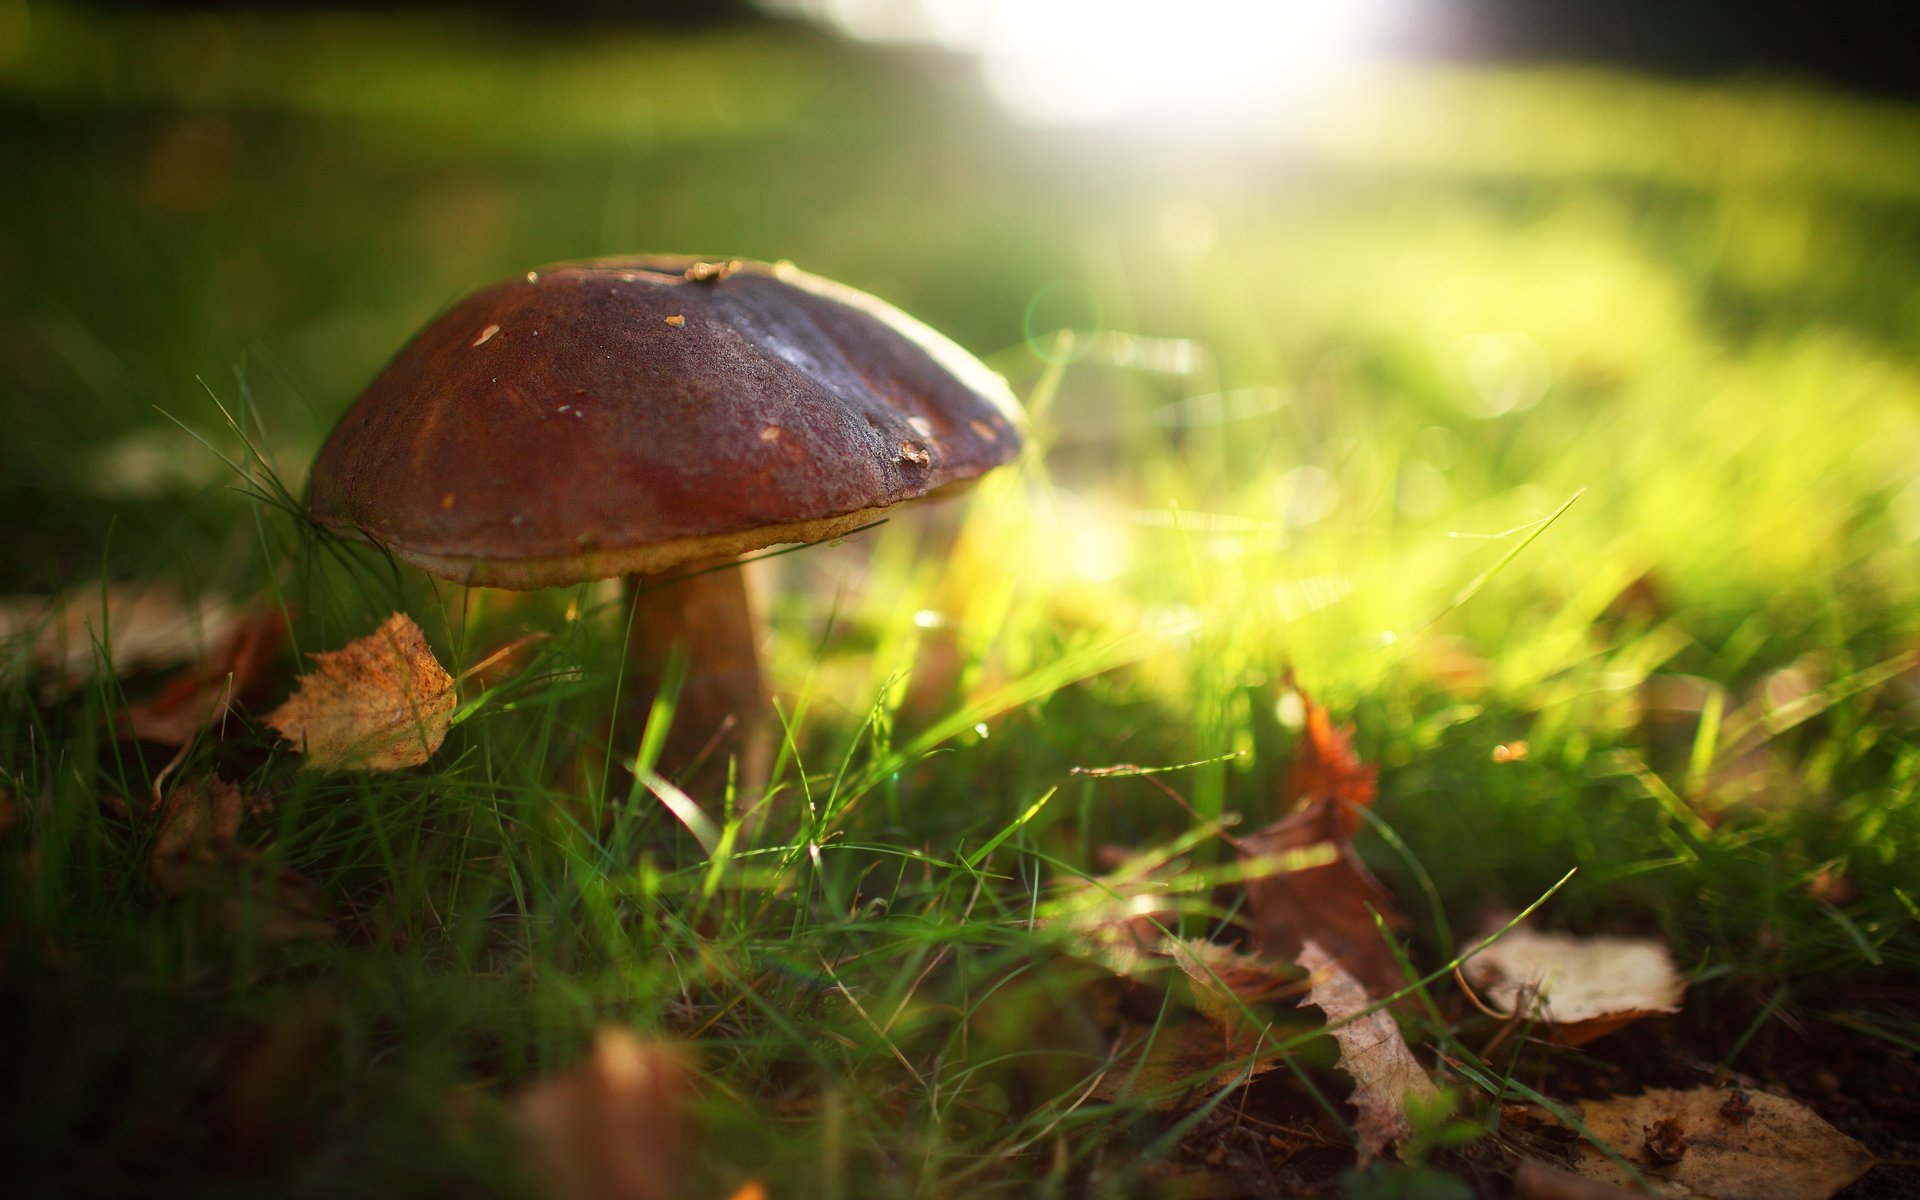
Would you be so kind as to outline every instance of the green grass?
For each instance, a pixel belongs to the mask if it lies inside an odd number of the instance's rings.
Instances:
[[[1197,875],[1232,855],[1145,781],[1071,775],[1073,766],[1202,764],[1161,776],[1202,814],[1268,821],[1293,743],[1280,682],[1289,666],[1383,768],[1378,817],[1359,847],[1411,915],[1410,966],[1440,968],[1493,910],[1524,907],[1580,867],[1543,910],[1557,928],[1661,933],[1696,979],[1683,1015],[1568,1056],[1536,1047],[1477,1060],[1490,1028],[1442,981],[1408,1024],[1478,1130],[1494,1128],[1502,1087],[1568,1098],[1609,1061],[1637,1080],[1657,1053],[1796,1081],[1810,1029],[1895,1060],[1919,1044],[1920,697],[1908,656],[1920,642],[1920,117],[1764,80],[1703,89],[1587,74],[1394,72],[1367,106],[1242,147],[1023,134],[979,111],[964,77],[777,30],[668,42],[632,35],[586,43],[424,21],[110,18],[35,3],[25,50],[0,48],[0,337],[0,592],[37,593],[148,579],[296,611],[295,650],[333,649],[404,609],[456,669],[518,633],[551,632],[519,675],[473,703],[429,766],[383,777],[305,775],[263,728],[191,751],[179,775],[217,769],[273,803],[243,836],[321,886],[342,935],[281,943],[229,929],[209,899],[163,902],[146,883],[153,829],[137,815],[168,755],[113,738],[114,715],[156,677],[49,692],[16,647],[0,659],[0,779],[19,815],[0,839],[0,1020],[13,1172],[82,1194],[525,1192],[509,1129],[515,1089],[569,1066],[608,1022],[686,1040],[696,1057],[702,1196],[760,1177],[779,1195],[1169,1195],[1218,1137],[1237,1171],[1256,1153],[1218,1129],[1240,1098],[1193,1122],[1082,1096],[1107,1059],[1058,936],[1033,926],[1104,853],[1167,846]],[[542,262],[626,249],[780,256],[883,294],[989,356],[1035,409],[1034,454],[963,501],[760,565],[773,611],[772,671],[791,733],[780,822],[717,860],[611,763],[604,741],[623,642],[609,589],[471,595],[318,536],[284,506],[331,421],[406,334],[465,288]],[[1346,1084],[1303,1013],[1269,1012],[1297,1059],[1254,1089],[1251,1113],[1338,1133]],[[1322,1147],[1248,1186],[1333,1188],[1350,1155]],[[1490,1135],[1427,1160],[1496,1194]],[[1677,679],[1718,700],[1719,728],[1647,703]],[[1886,1154],[1903,1153],[1865,1099],[1828,1100]],[[1204,890],[1186,933],[1223,929]],[[1816,897],[1820,869],[1844,870],[1850,893]],[[1493,747],[1525,739],[1525,761],[1495,764]]]

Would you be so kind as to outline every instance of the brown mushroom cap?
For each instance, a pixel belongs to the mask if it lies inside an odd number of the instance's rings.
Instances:
[[[490,287],[463,300],[417,334],[338,423],[313,466],[309,511],[321,524],[357,532],[436,575],[476,585],[533,588],[666,569],[690,560],[837,535],[868,522],[886,507],[965,483],[1017,455],[1022,442],[1017,408],[1003,381],[946,338],[876,298],[785,264],[707,264],[689,257],[648,256],[562,264]]]

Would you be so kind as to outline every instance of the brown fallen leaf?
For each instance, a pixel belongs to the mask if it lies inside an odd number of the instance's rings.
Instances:
[[[149,861],[149,877],[157,892],[175,898],[203,883],[236,861],[245,861],[251,852],[237,842],[237,833],[249,806],[239,787],[214,775],[180,781],[165,797],[158,811],[158,826]]]
[[[1644,1017],[1679,1012],[1687,984],[1674,965],[1664,945],[1652,939],[1589,937],[1537,932],[1524,928],[1515,928],[1462,965],[1463,974],[1488,1003],[1510,1015],[1527,1002],[1522,997],[1537,994],[1535,1013],[1546,1022],[1551,1037],[1565,1045],[1582,1045]]]
[[[1296,685],[1305,713],[1303,733],[1287,782],[1283,802],[1291,814],[1234,842],[1248,873],[1247,891],[1253,951],[1283,963],[1295,963],[1305,941],[1311,937],[1378,996],[1397,990],[1404,982],[1395,956],[1375,920],[1376,912],[1389,928],[1401,923],[1390,896],[1354,853],[1350,839],[1362,821],[1360,811],[1375,799],[1375,769],[1359,761],[1352,751],[1349,728],[1335,728],[1326,710]]]
[[[1204,939],[1181,939],[1161,931],[1178,920],[1179,890],[1153,872],[1097,881],[1076,881],[1066,889],[1067,911],[1045,923],[1061,934],[1059,948],[1073,960],[1098,967],[1112,976],[1082,989],[1078,1006],[1082,1022],[1104,1028],[1117,1062],[1092,1084],[1091,1096],[1107,1101],[1144,1100],[1157,1109],[1175,1109],[1198,1103],[1244,1077],[1260,1075],[1280,1062],[1278,1054],[1248,1059],[1275,1039],[1251,1006],[1298,989],[1302,973],[1291,966],[1252,956]],[[1023,1040],[1031,1040],[1031,1023],[1023,1025]]]
[[[0,647],[26,639],[27,662],[47,676],[46,687],[51,694],[64,694],[92,677],[104,652],[109,656],[109,669],[118,676],[195,659],[220,640],[234,617],[226,603],[216,599],[186,600],[177,590],[161,585],[114,584],[75,588],[57,596],[0,596]]]
[[[1377,769],[1360,761],[1351,746],[1352,725],[1335,727],[1327,710],[1296,686],[1305,711],[1304,727],[1289,773],[1286,796],[1295,811],[1326,800],[1339,810],[1339,822],[1346,835],[1355,832],[1363,821],[1356,809],[1370,807],[1377,793]]]
[[[264,863],[260,851],[240,841],[237,835],[246,815],[265,812],[265,800],[244,794],[239,787],[214,775],[183,780],[164,795],[157,810],[157,829],[148,865],[149,879],[159,894],[173,900],[193,893],[214,901],[209,909],[224,927],[273,942],[308,937],[331,938],[335,932],[322,890],[297,871]]]
[[[315,670],[299,677],[295,693],[265,719],[285,740],[302,750],[305,768],[322,771],[391,771],[424,763],[442,745],[456,705],[454,681],[435,659],[418,626],[405,614],[395,613],[374,633],[350,642],[342,650],[313,653]]]
[[[1582,1103],[1576,1111],[1588,1129],[1660,1186],[1663,1194],[1705,1200],[1825,1200],[1867,1171],[1876,1161],[1863,1146],[1790,1099],[1754,1091],[1746,1098],[1753,1111],[1743,1119],[1732,1119],[1723,1113],[1728,1093],[1713,1086],[1687,1091],[1653,1089],[1641,1095]],[[1628,1174],[1591,1145],[1583,1144],[1575,1168],[1582,1176],[1624,1186],[1630,1182]],[[1685,1151],[1673,1162],[1664,1162],[1649,1145],[1650,1134],[1668,1121],[1685,1130]]]
[[[1299,993],[1305,985],[1305,973],[1263,957],[1246,954],[1203,939],[1168,939],[1158,948],[1188,977],[1192,1007],[1221,1033],[1238,1052],[1252,1052],[1262,1028],[1249,1017],[1249,1007]]]
[[[246,699],[255,692],[287,640],[288,630],[285,613],[277,608],[253,613],[232,624],[219,648],[201,665],[174,675],[154,698],[129,705],[124,715],[123,733],[148,741],[174,746],[184,745],[208,725],[217,725],[235,703]]]
[[[1115,1063],[1092,1086],[1091,1096],[1110,1103],[1145,1098],[1152,1108],[1165,1111],[1191,1107],[1240,1082],[1259,1077],[1279,1065],[1284,1056],[1276,1052],[1249,1059],[1258,1047],[1258,1034],[1249,1039],[1224,1037],[1210,1021],[1194,1017],[1176,1017],[1154,1024],[1129,1025],[1122,1031]]]
[[[1253,874],[1247,880],[1248,910],[1253,923],[1252,946],[1257,953],[1282,962],[1296,962],[1305,942],[1312,938],[1376,995],[1390,994],[1405,983],[1398,962],[1375,920],[1376,912],[1389,928],[1402,923],[1388,893],[1359,860],[1349,841],[1348,829],[1333,801],[1323,799],[1264,829],[1239,839],[1237,846],[1243,862],[1266,861],[1277,865]]]
[[[1409,1097],[1431,1102],[1439,1093],[1424,1069],[1412,1055],[1391,1013],[1384,1009],[1354,1018],[1378,1001],[1334,956],[1310,939],[1303,944],[1297,962],[1310,973],[1313,981],[1304,1003],[1318,1006],[1326,1015],[1340,1050],[1339,1065],[1355,1080],[1351,1099],[1359,1115],[1356,1130],[1360,1139],[1360,1156],[1363,1163],[1380,1155],[1412,1132],[1405,1105]]]
[[[536,1084],[521,1095],[517,1105],[521,1129],[540,1191],[559,1200],[674,1200],[681,1196],[687,1149],[684,1111],[690,1087],[680,1054],[670,1047],[644,1042],[626,1029],[610,1028],[599,1032],[587,1060],[574,1070]]]

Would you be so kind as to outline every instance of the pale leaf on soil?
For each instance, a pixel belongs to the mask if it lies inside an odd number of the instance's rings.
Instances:
[[[1363,1162],[1378,1156],[1411,1132],[1405,1104],[1410,1096],[1429,1101],[1437,1095],[1433,1082],[1410,1051],[1391,1013],[1382,1009],[1351,1020],[1377,1001],[1346,968],[1311,938],[1303,944],[1297,962],[1311,974],[1313,982],[1304,1003],[1318,1006],[1326,1015],[1340,1050],[1339,1065],[1353,1078],[1355,1086],[1351,1099],[1358,1112],[1357,1130]]]
[[[195,659],[223,637],[233,619],[233,612],[218,599],[188,603],[177,590],[161,585],[110,584],[104,587],[79,587],[55,597],[31,596],[0,597],[0,648],[10,653],[22,641],[28,663],[47,676],[47,689],[54,694],[72,690],[93,675],[103,650],[110,652],[110,670],[118,676]]]
[[[1728,1101],[1736,1096],[1722,1088],[1704,1087],[1687,1092],[1655,1088],[1641,1095],[1579,1104],[1579,1119],[1598,1137],[1610,1144],[1618,1155],[1638,1168],[1663,1195],[1711,1200],[1825,1200],[1864,1174],[1876,1161],[1864,1147],[1794,1101],[1757,1091],[1745,1095],[1752,1112]],[[1583,1143],[1575,1169],[1584,1176],[1625,1186],[1628,1174],[1594,1148]],[[1684,1150],[1675,1162],[1663,1164],[1648,1148],[1648,1131],[1668,1121],[1677,1122],[1685,1138]]]
[[[587,1060],[572,1071],[536,1084],[521,1095],[517,1105],[520,1124],[541,1192],[558,1200],[675,1200],[685,1194],[682,1187],[687,1151],[684,1110],[688,1096],[688,1079],[680,1055],[668,1047],[646,1043],[624,1029],[600,1031]]]
[[[442,744],[456,706],[455,682],[434,657],[417,625],[406,614],[394,613],[375,633],[351,642],[340,650],[312,654],[315,670],[299,677],[297,691],[267,718],[267,723],[305,755],[305,768],[323,771],[390,771],[425,763]]]
[[[1491,1006],[1511,1014],[1527,1003],[1526,996],[1539,996],[1532,1013],[1547,1023],[1550,1034],[1566,1045],[1581,1045],[1644,1017],[1678,1012],[1687,986],[1663,944],[1655,940],[1613,937],[1580,937],[1516,928],[1463,964],[1465,977]]]

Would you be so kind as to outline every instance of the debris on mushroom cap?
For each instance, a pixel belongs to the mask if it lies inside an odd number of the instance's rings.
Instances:
[[[527,588],[662,569],[695,559],[838,535],[868,522],[887,506],[960,486],[1017,455],[1023,442],[1018,410],[1003,381],[948,339],[872,296],[785,265],[643,256],[566,264],[530,273],[471,295],[414,337],[336,426],[314,466],[309,504],[316,521],[369,538],[435,574],[476,584]]]

